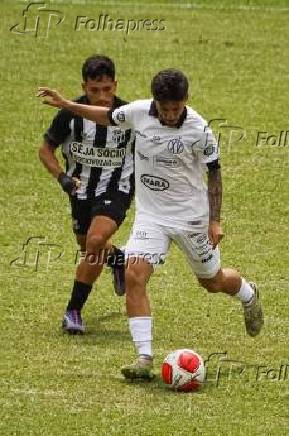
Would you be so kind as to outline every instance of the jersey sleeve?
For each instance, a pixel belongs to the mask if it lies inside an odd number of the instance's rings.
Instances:
[[[111,124],[115,126],[117,126],[130,129],[130,128],[134,128],[135,110],[135,106],[132,102],[128,104],[124,105],[117,108],[108,112],[108,116]]]
[[[207,124],[205,120],[201,119],[199,127],[200,129],[200,137],[198,141],[192,146],[199,159],[201,163],[206,164],[216,161],[218,161],[219,157],[219,150],[218,143],[211,129]]]
[[[69,112],[62,109],[57,113],[48,129],[47,130],[44,135],[44,140],[51,145],[56,148],[57,147],[64,142],[67,137],[71,132],[70,126],[70,122],[72,118],[72,114]]]

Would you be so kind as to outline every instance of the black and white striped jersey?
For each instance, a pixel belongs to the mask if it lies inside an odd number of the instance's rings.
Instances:
[[[67,175],[79,178],[82,186],[78,189],[77,198],[81,200],[88,199],[92,199],[104,193],[112,193],[120,191],[131,196],[134,194],[134,161],[133,157],[134,139],[134,132],[130,129],[124,129],[117,126],[102,126],[73,114],[63,109],[58,112],[44,136],[45,141],[56,148],[61,145],[63,156],[66,162],[66,171]],[[128,103],[115,96],[112,110]],[[82,96],[75,100],[75,101],[81,104],[90,104],[86,96]]]

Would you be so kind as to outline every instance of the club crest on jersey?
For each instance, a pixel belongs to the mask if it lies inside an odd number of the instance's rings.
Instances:
[[[169,187],[169,183],[166,179],[147,174],[143,174],[140,179],[141,181],[144,185],[145,186],[151,190],[156,191],[163,191],[168,189]]]
[[[117,113],[116,118],[119,122],[124,122],[125,120],[125,113],[122,111],[121,111]]]
[[[181,137],[177,137],[169,140],[168,145],[167,147],[169,152],[173,154],[178,154],[182,153],[184,149],[184,145],[181,139]]]
[[[123,130],[119,129],[114,129],[112,133],[112,141],[118,145],[119,144],[125,141],[125,132]]]

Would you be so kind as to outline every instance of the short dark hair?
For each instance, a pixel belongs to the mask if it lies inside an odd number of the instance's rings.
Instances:
[[[188,95],[188,80],[186,76],[179,70],[171,68],[169,69],[163,70],[156,74],[152,80],[151,85],[151,91],[155,100],[160,101],[178,101],[185,100]]]
[[[86,59],[82,67],[82,76],[84,81],[87,81],[88,78],[95,79],[100,79],[104,75],[108,76],[113,80],[115,80],[115,66],[113,61],[109,57],[102,55],[94,55]]]

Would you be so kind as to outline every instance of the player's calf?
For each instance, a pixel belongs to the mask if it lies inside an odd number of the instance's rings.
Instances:
[[[204,278],[198,277],[198,280],[201,286],[205,288],[209,292],[213,293],[222,292],[230,295],[234,295],[240,289],[241,283],[241,277],[237,270],[229,268],[223,268],[218,271],[213,277],[209,278]]]
[[[126,299],[127,313],[129,317],[141,316],[150,316],[150,306],[148,297],[146,291],[146,285],[153,270],[151,265],[139,258],[137,258],[135,263],[131,258],[126,271]]]

